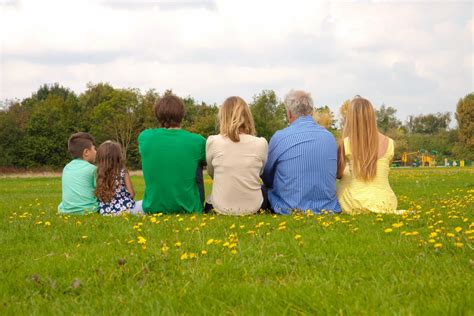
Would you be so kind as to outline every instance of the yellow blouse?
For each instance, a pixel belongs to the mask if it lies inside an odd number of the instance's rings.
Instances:
[[[372,212],[377,213],[400,213],[397,210],[397,199],[393,191],[390,186],[388,178],[390,170],[390,164],[394,154],[394,144],[393,140],[389,138],[389,142],[386,153],[382,157],[377,160],[377,170],[375,178],[369,181],[364,181],[356,178],[352,171],[353,162],[349,144],[349,138],[344,138],[344,146],[346,162],[346,166],[343,177],[338,185],[337,194],[341,207],[344,213],[355,214]]]

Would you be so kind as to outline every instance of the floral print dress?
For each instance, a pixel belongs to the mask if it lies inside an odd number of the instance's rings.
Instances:
[[[125,181],[125,176],[126,170],[122,169],[119,176],[115,180],[115,195],[109,203],[99,201],[99,213],[102,215],[119,215],[124,212],[134,209],[135,205],[135,202],[126,188]]]

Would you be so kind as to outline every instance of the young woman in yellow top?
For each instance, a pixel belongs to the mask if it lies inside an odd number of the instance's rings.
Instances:
[[[370,102],[362,97],[358,96],[351,101],[345,121],[343,142],[339,147],[338,170],[338,177],[340,181],[337,194],[343,212],[353,214],[373,212],[378,213],[397,213],[397,199],[390,186],[388,178],[390,169],[390,164],[394,154],[394,144],[393,140],[380,133],[377,128],[375,112]]]

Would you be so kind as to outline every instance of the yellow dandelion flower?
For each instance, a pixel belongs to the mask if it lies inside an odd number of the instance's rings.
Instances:
[[[459,233],[460,232],[462,231],[462,227],[459,227],[459,226],[455,228],[455,231]]]
[[[441,249],[443,246],[443,244],[439,243],[437,243],[433,246],[437,249]]]
[[[389,233],[393,231],[393,229],[391,228],[387,228],[383,231],[386,233]]]
[[[233,224],[228,228],[233,229],[235,229],[236,225],[234,224]]]
[[[429,239],[428,242],[430,243],[434,243],[437,241],[434,239]]]
[[[436,232],[431,232],[429,235],[430,238],[433,238],[438,236],[438,233]]]
[[[177,247],[181,247],[182,245],[182,243],[178,241],[178,243],[177,241],[174,245]]]
[[[83,238],[81,239],[87,239],[89,237],[85,235],[81,237]]]
[[[206,255],[208,252],[205,250],[201,250],[201,255]]]
[[[140,244],[144,245],[145,243],[146,245],[146,239],[144,237],[140,236],[138,236],[137,239],[138,239],[137,243]]]
[[[151,223],[156,223],[157,221],[156,217],[151,217],[150,220]]]
[[[210,244],[214,243],[214,239],[210,239],[205,243],[208,245],[212,245]]]
[[[51,223],[49,221],[45,221],[44,224],[46,226],[51,226]]]
[[[278,230],[281,231],[285,230],[286,228],[286,226],[279,226]]]
[[[198,257],[197,256],[195,253],[190,253],[189,256],[190,259],[194,259]]]
[[[301,239],[302,236],[298,234],[294,236],[294,239],[297,240]]]
[[[131,244],[135,242],[135,240],[130,240],[129,239],[128,244]]]
[[[392,224],[392,227],[397,228],[399,228],[403,226],[405,224],[403,222],[400,222]]]
[[[464,246],[464,244],[460,242],[456,242],[455,245],[457,248],[463,248]]]
[[[237,250],[236,249],[232,249],[231,252],[233,254],[237,254]]]
[[[185,220],[183,218],[179,218],[178,221],[179,222],[181,222]]]
[[[447,238],[448,237],[452,237],[450,238],[455,237],[455,234],[451,233],[450,233],[446,233]]]
[[[161,247],[161,251],[164,253],[165,253],[169,251],[169,247],[165,244]]]
[[[188,253],[183,253],[180,258],[180,260],[185,260],[189,259]]]

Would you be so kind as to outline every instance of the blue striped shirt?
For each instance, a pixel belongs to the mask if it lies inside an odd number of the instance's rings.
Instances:
[[[268,189],[268,196],[271,206],[276,213],[283,214],[289,214],[292,209],[310,210],[314,213],[318,213],[322,210],[340,212],[340,207],[336,195],[337,147],[336,141],[331,133],[317,124],[311,116],[301,116],[288,127],[275,133],[270,141],[268,159],[262,178]]]

